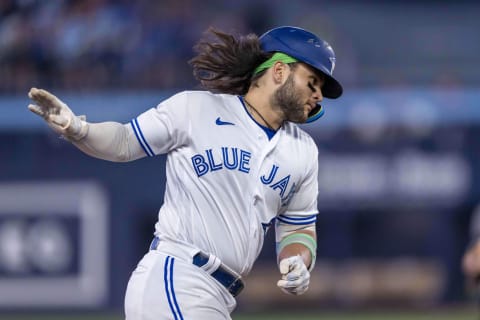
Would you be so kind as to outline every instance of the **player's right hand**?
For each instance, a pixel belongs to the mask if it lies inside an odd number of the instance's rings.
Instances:
[[[285,292],[289,294],[298,295],[305,293],[308,289],[309,284],[310,280],[310,273],[307,268],[303,260],[300,256],[296,255],[288,258],[286,258],[280,261],[279,266],[280,273],[282,274],[282,279],[277,282],[277,286],[281,288]]]
[[[81,117],[77,117],[64,102],[63,102],[54,95],[44,89],[31,88],[28,94],[29,98],[36,104],[29,104],[28,109],[34,113],[42,117],[54,131],[68,139],[76,141],[82,139],[87,134],[88,128],[87,124]]]

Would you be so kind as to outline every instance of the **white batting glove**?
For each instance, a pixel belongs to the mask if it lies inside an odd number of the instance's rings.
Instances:
[[[70,109],[69,107],[54,95],[47,91],[42,89],[33,88],[28,92],[29,98],[33,100],[36,104],[29,104],[28,109],[34,113],[42,117],[55,132],[71,140],[77,141],[83,138],[88,133],[88,127],[84,116],[77,117]]]
[[[281,288],[285,293],[296,295],[300,295],[306,292],[308,288],[310,279],[310,273],[307,268],[302,258],[297,255],[281,260],[279,264],[280,273],[282,274],[282,279],[277,282],[277,286]]]

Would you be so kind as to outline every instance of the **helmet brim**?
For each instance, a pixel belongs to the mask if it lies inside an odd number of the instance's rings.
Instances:
[[[325,82],[322,88],[322,95],[327,98],[334,99],[339,98],[342,94],[343,92],[343,88],[337,80],[330,76],[322,72],[325,76]]]

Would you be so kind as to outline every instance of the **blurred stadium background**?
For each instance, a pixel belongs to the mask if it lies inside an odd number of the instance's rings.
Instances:
[[[477,312],[475,286],[464,281],[459,263],[469,240],[470,222],[480,201],[480,40],[480,4],[476,1],[406,1],[222,0],[131,1],[97,0],[0,0],[0,319],[121,319],[125,286],[131,271],[151,240],[156,215],[163,198],[165,158],[145,159],[121,165],[89,158],[53,134],[27,108],[27,91],[33,86],[49,89],[64,99],[78,114],[87,114],[90,121],[118,120],[123,123],[177,91],[197,88],[187,61],[193,56],[192,45],[210,25],[234,32],[260,34],[277,25],[296,25],[313,31],[332,44],[337,54],[336,76],[344,83],[345,95],[338,101],[325,101],[326,115],[321,121],[303,127],[315,138],[320,148],[319,244],[318,261],[309,293],[299,298],[284,296],[275,286],[273,234],[269,234],[263,251],[240,299],[233,319],[474,319]]]

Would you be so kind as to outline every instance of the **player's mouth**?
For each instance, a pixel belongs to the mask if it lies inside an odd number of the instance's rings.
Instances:
[[[309,103],[306,104],[307,109],[307,113],[309,113],[315,108],[315,104]]]

